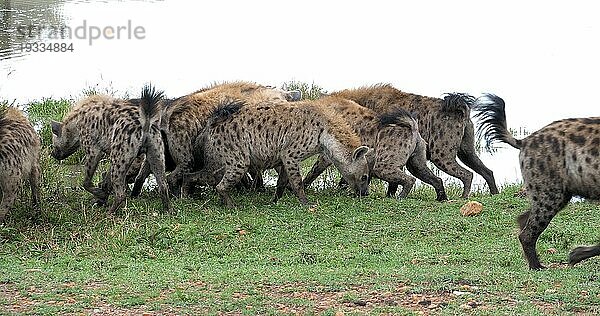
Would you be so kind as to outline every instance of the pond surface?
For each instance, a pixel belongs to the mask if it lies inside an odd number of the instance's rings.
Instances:
[[[564,25],[550,13],[535,25],[537,31],[547,26],[551,35],[540,33],[534,42],[528,42],[532,31],[514,33],[515,45],[528,48],[515,55],[511,47],[479,53],[473,47],[489,44],[488,40],[476,38],[471,25],[458,23],[451,15],[436,16],[447,30],[426,28],[422,18],[410,15],[398,20],[393,10],[380,9],[384,2],[371,5],[347,4],[347,14],[341,17],[333,4],[309,1],[304,5],[283,4],[277,1],[251,2],[242,1],[198,2],[183,1],[1,0],[0,8],[0,98],[21,104],[44,98],[79,98],[84,89],[136,95],[144,83],[151,82],[165,91],[169,97],[183,95],[214,82],[230,80],[248,80],[278,86],[289,80],[314,82],[329,91],[379,82],[389,82],[404,90],[425,95],[438,96],[447,91],[496,92],[507,99],[507,115],[510,127],[524,126],[533,131],[558,118],[597,115],[595,91],[597,82],[584,79],[587,73],[600,73],[597,60],[600,50],[590,43],[597,42],[595,16],[584,9],[576,22]],[[499,184],[521,181],[516,149],[501,149],[492,155],[484,152],[480,157],[494,173]],[[427,42],[454,44],[450,32],[462,32],[474,38],[472,47],[460,45],[451,50],[427,49]],[[473,13],[473,23],[497,36],[501,23],[476,23],[496,18]],[[510,22],[517,28],[530,26],[529,17],[520,16]],[[485,188],[483,178],[475,175],[474,189]],[[387,40],[403,35],[410,45]],[[365,14],[375,16],[369,23],[359,24]],[[500,47],[511,36],[501,36],[496,47]],[[536,12],[537,8],[524,6],[524,14]],[[574,59],[565,53],[576,50],[579,57]],[[519,65],[522,58],[529,66],[525,69]],[[558,25],[566,29],[554,32]],[[556,45],[562,41],[569,45]],[[351,42],[364,42],[357,46]],[[426,5],[421,10],[429,12]]]

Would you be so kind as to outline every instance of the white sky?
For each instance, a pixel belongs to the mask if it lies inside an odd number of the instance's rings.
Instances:
[[[67,97],[97,83],[136,93],[144,83],[151,81],[173,97],[188,93],[215,81],[244,79],[277,86],[292,79],[316,83],[330,91],[386,81],[405,91],[437,97],[446,92],[459,91],[478,95],[483,92],[493,92],[506,99],[509,127],[525,126],[536,129],[556,119],[579,116],[600,116],[596,94],[599,85],[600,61],[600,11],[594,1],[315,1],[187,1],[167,0],[159,3],[125,2],[65,4],[64,13],[71,18],[69,24],[77,26],[86,18],[88,25],[109,26],[125,25],[129,20],[146,28],[147,39],[131,41],[98,41],[91,47],[84,41],[74,40],[76,53],[32,54],[22,59],[0,61],[0,97],[24,101],[46,97]]]

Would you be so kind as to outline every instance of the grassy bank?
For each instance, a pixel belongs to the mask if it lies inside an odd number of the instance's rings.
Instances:
[[[436,203],[432,191],[422,188],[403,201],[384,198],[382,187],[368,198],[356,199],[334,189],[309,192],[309,197],[319,202],[316,209],[302,208],[294,197],[289,195],[276,205],[270,203],[271,193],[239,192],[233,196],[239,207],[234,210],[223,209],[212,191],[203,192],[194,198],[174,200],[177,215],[160,214],[160,200],[154,192],[145,192],[141,198],[133,200],[118,214],[108,215],[105,209],[93,206],[91,196],[74,185],[78,179],[68,179],[71,169],[47,159],[45,170],[54,170],[52,179],[64,181],[58,188],[46,187],[42,218],[35,220],[28,219],[28,203],[25,195],[0,230],[0,309],[1,313],[45,314],[86,313],[113,314],[217,314],[221,312],[233,314],[334,314],[342,310],[347,314],[409,314],[416,311],[438,314],[473,313],[525,313],[529,314],[598,312],[600,301],[600,261],[592,260],[571,269],[562,265],[570,248],[597,240],[597,204],[575,203],[559,214],[542,236],[538,245],[543,261],[552,265],[547,271],[535,272],[527,271],[517,240],[514,218],[527,207],[527,201],[514,196],[517,187],[507,187],[498,197],[479,194],[471,198],[484,204],[484,213],[474,217],[462,217],[458,211],[464,200]]]
[[[571,204],[554,219],[537,244],[542,259],[551,268],[538,272],[529,271],[522,257],[517,237],[515,218],[529,206],[527,200],[516,196],[517,186],[505,187],[499,196],[475,193],[471,198],[484,204],[484,212],[474,217],[462,217],[458,209],[467,201],[459,199],[460,188],[449,187],[450,202],[438,203],[429,187],[420,187],[403,200],[384,198],[384,185],[374,182],[372,196],[359,199],[333,188],[336,179],[325,180],[325,190],[307,190],[308,197],[319,205],[313,209],[302,208],[295,197],[287,195],[277,204],[271,204],[272,187],[266,193],[240,192],[232,194],[238,209],[223,209],[212,189],[200,192],[194,198],[173,200],[175,215],[162,214],[157,192],[144,192],[139,199],[131,199],[118,214],[107,214],[106,209],[94,205],[90,194],[81,189],[80,153],[60,164],[49,158],[50,132],[48,126],[49,119],[61,120],[71,100],[44,100],[25,107],[30,118],[38,127],[46,146],[42,155],[43,183],[43,210],[40,217],[31,219],[28,199],[29,189],[24,189],[14,209],[0,228],[0,315],[27,314],[43,315],[86,314],[111,315],[219,315],[312,314],[335,315],[368,314],[548,314],[592,314],[600,312],[600,261],[596,258],[572,268],[563,264],[571,247],[598,241],[598,205],[585,202]],[[305,90],[305,97],[322,93],[319,87],[292,83]]]

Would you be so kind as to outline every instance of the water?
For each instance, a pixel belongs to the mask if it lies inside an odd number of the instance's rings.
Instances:
[[[503,18],[490,15],[486,6],[458,1],[450,5],[439,3],[446,9],[439,12],[471,12],[468,23],[449,14],[433,12],[427,4],[394,4],[384,1],[368,4],[346,3],[344,15],[337,14],[337,5],[309,0],[300,5],[275,1],[242,1],[194,2],[187,1],[1,0],[0,8],[0,98],[21,104],[44,98],[79,98],[83,89],[91,88],[135,95],[145,83],[150,82],[165,90],[169,97],[181,96],[216,81],[249,80],[276,86],[293,79],[306,82],[315,82],[330,91],[372,83],[389,82],[404,90],[425,95],[438,96],[447,91],[494,92],[506,98],[509,127],[523,126],[532,131],[560,118],[597,115],[595,76],[599,72],[597,36],[600,26],[592,9],[564,7],[557,4],[544,4],[545,14],[540,15],[536,6],[520,6],[508,26]],[[520,182],[517,151],[503,148],[493,155],[481,153],[482,160],[495,174],[498,184]],[[35,44],[59,44],[59,52],[33,52],[25,50]],[[473,189],[485,188],[483,179],[475,174]],[[457,35],[470,41],[470,45],[456,44]],[[72,50],[60,51],[60,44],[72,45]],[[399,19],[396,11],[413,11]],[[571,13],[576,19],[564,20],[566,13]],[[74,34],[78,28],[87,32]],[[445,181],[458,181],[446,176]],[[63,36],[70,29],[70,37]],[[115,38],[120,27],[120,38]]]

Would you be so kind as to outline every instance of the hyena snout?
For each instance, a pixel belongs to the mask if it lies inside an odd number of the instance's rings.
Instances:
[[[51,153],[51,156],[55,159],[60,161],[66,158],[64,154],[60,151],[55,148],[54,147]]]
[[[364,174],[366,175],[362,175],[360,179],[356,182],[354,189],[355,192],[358,197],[368,196],[369,194],[369,179],[368,175]]]
[[[369,184],[370,180],[369,173],[369,163],[367,157],[372,151],[372,149],[370,149],[366,146],[360,146],[353,153],[351,166],[349,169],[349,174],[345,177],[350,186],[354,191],[357,196],[368,196],[369,192]]]
[[[55,159],[59,161],[63,160],[70,156],[76,150],[70,151],[66,151],[55,148],[53,148],[51,154],[51,156]]]

